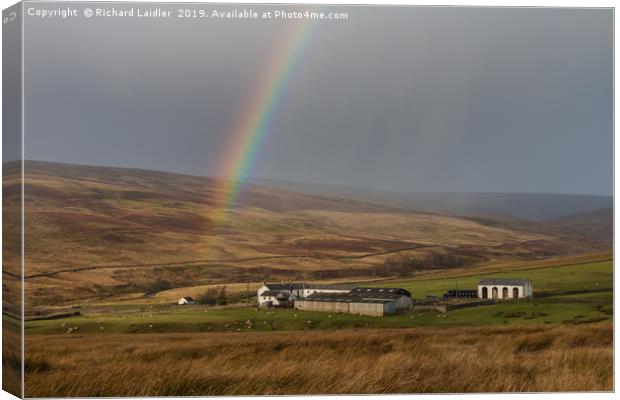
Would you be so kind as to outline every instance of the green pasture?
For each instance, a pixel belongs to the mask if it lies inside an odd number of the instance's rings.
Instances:
[[[536,323],[585,323],[611,319],[612,310],[609,293],[596,293],[600,296],[589,297],[588,301],[562,296],[468,308],[451,311],[445,314],[433,312],[423,313],[411,313],[382,317],[360,316],[334,313],[308,312],[286,309],[268,311],[251,308],[242,308],[211,310],[200,307],[175,307],[160,313],[144,313],[125,315],[85,316],[54,320],[28,321],[25,328],[26,334],[65,333],[71,328],[79,328],[73,334],[94,333],[130,333],[236,331],[267,331],[360,328],[399,328],[421,326],[466,326],[512,324],[518,325]]]
[[[476,289],[480,278],[525,278],[532,281],[535,292],[577,290],[587,290],[609,288],[613,288],[613,266],[611,261],[565,266],[557,266],[526,270],[479,274],[467,276],[430,279],[421,279],[411,278],[399,280],[393,280],[374,283],[367,285],[378,287],[384,286],[389,287],[398,287],[406,289],[411,292],[414,298],[423,299],[428,295],[441,296],[449,289]]]
[[[382,317],[360,316],[334,313],[306,312],[288,309],[262,310],[249,307],[222,307],[218,308],[196,305],[189,306],[145,307],[128,312],[126,307],[100,315],[86,315],[62,319],[27,321],[25,325],[26,334],[54,334],[71,332],[71,334],[106,333],[131,333],[237,331],[267,331],[360,328],[399,328],[421,326],[460,326],[546,324],[579,324],[609,320],[613,317],[612,262],[601,262],[569,266],[562,266],[470,276],[455,278],[397,280],[375,284],[375,286],[402,287],[410,291],[418,298],[423,298],[428,294],[441,295],[447,290],[455,287],[457,281],[459,288],[474,288],[481,277],[515,277],[531,279],[537,293],[547,296],[450,311],[446,314],[433,312],[421,313],[411,313]],[[562,293],[571,290],[593,290],[585,293],[571,294]],[[11,324],[5,315],[4,324]]]
[[[19,319],[16,318],[12,316],[3,313],[2,318],[2,325],[3,329],[4,329],[17,333],[21,334],[21,325]]]

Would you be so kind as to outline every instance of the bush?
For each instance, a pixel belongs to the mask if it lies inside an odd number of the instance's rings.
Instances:
[[[201,295],[196,299],[198,303],[208,305],[227,305],[228,301],[226,293],[226,286],[222,286],[220,287],[213,287],[209,288]]]
[[[173,285],[168,281],[163,279],[159,279],[147,285],[146,290],[147,293],[151,294],[159,292],[173,288]]]

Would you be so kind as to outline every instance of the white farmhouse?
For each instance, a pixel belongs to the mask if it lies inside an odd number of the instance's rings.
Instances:
[[[286,290],[279,291],[277,290],[267,290],[258,294],[258,303],[259,307],[286,307],[292,304],[295,299],[295,297],[290,291]]]
[[[531,298],[533,294],[533,284],[527,279],[501,278],[491,278],[489,279],[482,279],[478,285],[478,297],[482,299],[493,299],[497,300],[508,299]]]
[[[277,307],[288,306],[295,298],[299,297],[301,288],[304,285],[300,283],[294,283],[264,283],[257,291],[258,306],[263,307]]]

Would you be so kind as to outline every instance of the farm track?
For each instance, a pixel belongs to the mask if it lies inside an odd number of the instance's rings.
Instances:
[[[149,268],[168,267],[198,264],[221,264],[262,261],[275,260],[298,259],[323,260],[347,260],[362,259],[375,256],[379,256],[420,249],[425,248],[442,247],[438,245],[418,245],[414,246],[373,253],[369,253],[360,255],[347,255],[343,256],[335,255],[320,255],[312,256],[308,255],[290,256],[286,255],[242,258],[237,259],[221,260],[206,259],[196,260],[187,260],[171,263],[132,264],[87,266],[33,274],[24,276],[24,279],[30,279],[53,276],[64,273],[79,272],[92,270],[116,268],[120,269],[131,268]],[[19,276],[3,270],[5,274],[19,278]]]

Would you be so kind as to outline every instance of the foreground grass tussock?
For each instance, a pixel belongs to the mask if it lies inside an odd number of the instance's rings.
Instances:
[[[134,396],[373,393],[571,391],[612,391],[612,325],[608,323],[574,326],[552,326],[461,328],[421,328],[394,330],[358,330],[252,333],[126,334],[112,335],[43,335],[26,337],[26,397],[96,396]]]
[[[6,328],[6,322],[2,332],[2,389],[17,396],[21,396],[21,371],[22,367],[21,360],[21,345],[19,332]]]

